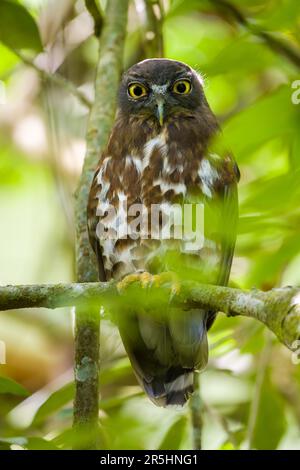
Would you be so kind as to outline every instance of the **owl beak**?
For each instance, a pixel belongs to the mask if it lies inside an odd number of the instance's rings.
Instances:
[[[165,115],[164,102],[160,100],[161,101],[157,101],[156,116],[158,120],[161,127],[163,126]]]

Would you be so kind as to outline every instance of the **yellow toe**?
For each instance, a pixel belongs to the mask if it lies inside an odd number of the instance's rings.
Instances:
[[[139,281],[140,277],[140,275],[138,274],[130,274],[126,276],[117,284],[117,288],[119,292],[126,290],[132,283],[137,282]]]
[[[142,287],[145,288],[150,287],[153,283],[153,277],[150,273],[146,272],[145,272],[140,275],[140,279]]]
[[[125,291],[131,284],[136,283],[140,283],[141,287],[145,289],[153,286],[158,288],[166,284],[171,284],[171,296],[178,295],[180,292],[180,284],[175,274],[171,272],[164,272],[160,274],[154,275],[147,272],[137,273],[130,274],[125,277],[117,284],[117,288],[119,292]]]

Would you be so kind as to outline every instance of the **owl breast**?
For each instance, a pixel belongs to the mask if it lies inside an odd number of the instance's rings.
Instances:
[[[173,254],[172,259],[178,257],[178,262],[182,263],[182,256],[189,265],[196,258],[199,266],[199,257],[205,258],[207,264],[218,266],[219,260],[217,242],[208,234],[198,237],[202,246],[191,245],[191,233],[187,233],[183,230],[184,216],[182,208],[190,205],[205,206],[207,200],[211,199],[219,178],[219,172],[213,162],[216,158],[205,158],[201,145],[192,146],[186,143],[185,139],[179,138],[178,129],[169,126],[164,128],[162,132],[150,134],[142,146],[128,145],[126,149],[126,155],[117,155],[108,145],[108,151],[103,156],[96,178],[96,216],[97,220],[96,235],[100,243],[104,268],[107,280],[114,279],[118,280],[130,273],[144,271],[159,272],[171,269],[169,252]]]

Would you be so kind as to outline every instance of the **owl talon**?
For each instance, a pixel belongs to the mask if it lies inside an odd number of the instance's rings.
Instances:
[[[128,288],[131,284],[136,283],[140,283],[143,289],[149,288],[153,286],[158,288],[167,283],[171,283],[171,299],[175,296],[179,294],[180,290],[180,284],[175,274],[170,272],[167,272],[156,275],[153,275],[147,272],[139,273],[131,274],[126,276],[117,284],[117,288],[120,293]]]
[[[145,272],[140,275],[140,279],[142,287],[143,288],[148,288],[152,286],[154,278],[154,276],[147,272]]]
[[[158,275],[154,275],[153,278],[153,282],[156,287],[159,287],[167,283],[171,283],[171,299],[180,293],[180,284],[177,278],[176,274],[175,274],[171,272],[165,272]]]
[[[119,292],[120,293],[125,290],[132,284],[139,281],[140,277],[140,275],[138,274],[131,274],[126,276],[121,280],[121,281],[117,283],[117,288]]]
[[[119,292],[121,292],[127,289],[131,284],[136,283],[140,283],[142,287],[143,288],[147,288],[152,286],[153,282],[153,277],[150,273],[146,272],[142,272],[144,273],[140,273],[130,274],[126,276],[117,284],[117,288]]]
[[[177,281],[173,281],[172,285],[171,286],[171,295],[174,296],[179,295],[181,288],[181,286],[179,282]]]

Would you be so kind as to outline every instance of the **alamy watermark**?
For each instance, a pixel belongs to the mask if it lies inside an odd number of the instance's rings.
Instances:
[[[128,206],[127,197],[124,195],[121,199],[119,196],[119,202],[117,207],[111,204],[98,205],[97,214],[100,219],[96,229],[98,237],[103,240],[117,240],[130,238],[134,240],[141,239],[172,240],[182,240],[185,244],[186,251],[197,251],[204,247],[204,204],[200,203],[172,204],[168,203],[156,204],[151,204],[149,208],[143,204],[135,203]]]
[[[291,100],[294,105],[299,105],[300,103],[300,80],[295,80],[291,85],[292,89],[296,90],[292,93]]]

